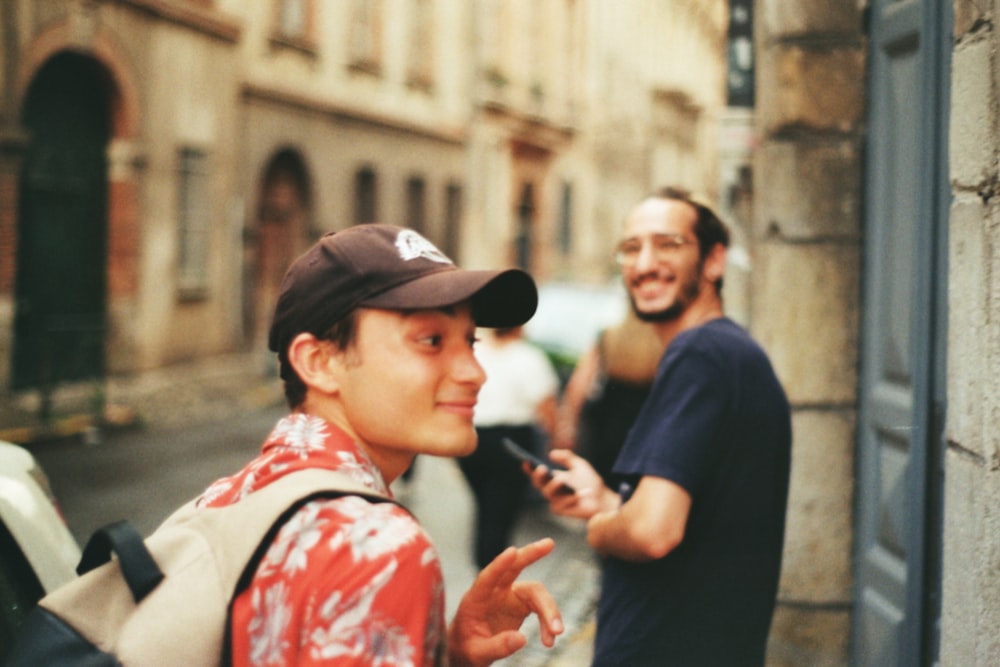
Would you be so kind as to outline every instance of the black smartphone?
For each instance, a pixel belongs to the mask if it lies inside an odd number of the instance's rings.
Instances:
[[[505,449],[509,454],[519,461],[528,463],[533,468],[543,465],[547,467],[549,471],[546,476],[546,481],[552,480],[552,470],[566,470],[565,467],[550,461],[544,460],[533,454],[508,438],[503,438],[502,442]],[[572,487],[564,483],[561,486],[558,492],[560,494],[572,494],[576,492]]]

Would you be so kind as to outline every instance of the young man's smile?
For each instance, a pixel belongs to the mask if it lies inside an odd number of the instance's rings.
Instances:
[[[442,409],[472,419],[477,400],[475,398],[469,399],[451,398],[449,399],[443,399],[439,400],[439,404]]]

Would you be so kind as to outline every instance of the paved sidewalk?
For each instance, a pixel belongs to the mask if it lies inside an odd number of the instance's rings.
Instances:
[[[24,444],[49,439],[78,436],[85,439],[99,438],[100,430],[151,425],[166,427],[183,426],[262,407],[280,404],[283,400],[281,385],[274,369],[258,354],[235,354],[215,357],[124,377],[113,377],[100,382],[82,382],[57,386],[51,393],[50,417],[48,421],[41,420],[43,397],[39,391],[30,391],[4,395],[0,403],[0,439]]]

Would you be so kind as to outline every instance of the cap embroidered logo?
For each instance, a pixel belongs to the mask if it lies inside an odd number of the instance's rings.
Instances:
[[[453,264],[451,260],[428,240],[413,230],[404,229],[398,233],[395,243],[401,258],[406,262],[421,257],[440,263]]]

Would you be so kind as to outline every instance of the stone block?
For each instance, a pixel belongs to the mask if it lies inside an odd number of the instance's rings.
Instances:
[[[986,344],[988,352],[983,360],[981,370],[983,380],[982,393],[986,418],[983,431],[986,436],[986,447],[987,457],[994,469],[1000,467],[1000,318],[998,314],[1000,310],[1000,201],[995,197],[991,202],[991,212],[985,246],[989,259],[987,271],[989,279],[986,285],[987,294],[985,304],[988,319]]]
[[[773,621],[768,643],[766,667],[799,667],[806,665],[813,667],[839,667],[848,665],[848,651],[850,631],[850,615],[847,609],[806,608],[783,605],[779,602]]]
[[[832,47],[826,44],[812,48],[800,43],[770,45],[761,50],[758,74],[758,98],[770,101],[758,109],[761,134],[765,136],[788,130],[800,130],[852,134],[858,131],[864,116],[864,86],[866,78],[866,53],[863,47],[853,44]]]
[[[781,583],[779,595],[781,599],[820,604],[847,604],[851,597],[851,540],[844,538],[852,533],[854,412],[814,411],[796,411],[793,420],[793,458]]]
[[[992,61],[995,44],[988,40],[976,40],[959,46],[953,51],[951,123],[949,145],[951,180],[958,185],[974,189],[986,181],[995,179],[997,174],[996,155],[999,137],[997,125],[998,101]]]
[[[953,446],[949,448],[946,458],[944,536],[944,570],[943,575],[940,664],[945,665],[980,665],[995,664],[1000,651],[1000,635],[996,631],[1000,624],[1000,522],[995,508],[1000,507],[1000,472],[977,458]]]
[[[856,245],[839,243],[792,244],[766,242],[757,244],[753,261],[753,302],[750,330],[768,352],[793,404],[852,404],[856,401],[859,306],[859,250]]]
[[[839,33],[860,35],[862,27],[861,3],[838,0],[808,0],[791,3],[786,0],[763,0],[756,4],[757,9],[756,20],[760,30],[769,39],[776,39],[820,33],[824,34]]]
[[[755,195],[756,220],[761,227],[755,230],[757,236],[776,230],[782,238],[792,240],[811,240],[817,238],[843,238],[857,240],[860,235],[861,197],[861,160],[859,148],[855,141],[834,139],[811,142],[767,141],[756,155],[754,168],[760,182],[766,184]]]
[[[997,393],[983,390],[996,382],[996,372],[990,370],[997,365],[996,338],[989,330],[991,309],[987,272],[1000,239],[992,238],[988,209],[976,194],[956,195],[951,208],[949,236],[948,378],[948,407],[946,426],[947,438],[979,456],[988,457],[984,432],[990,427],[985,422],[991,404],[995,406]],[[992,433],[1000,432],[1000,424],[991,424]]]
[[[957,41],[979,23],[990,20],[990,4],[981,0],[953,0],[954,16],[954,20],[953,35]]]

